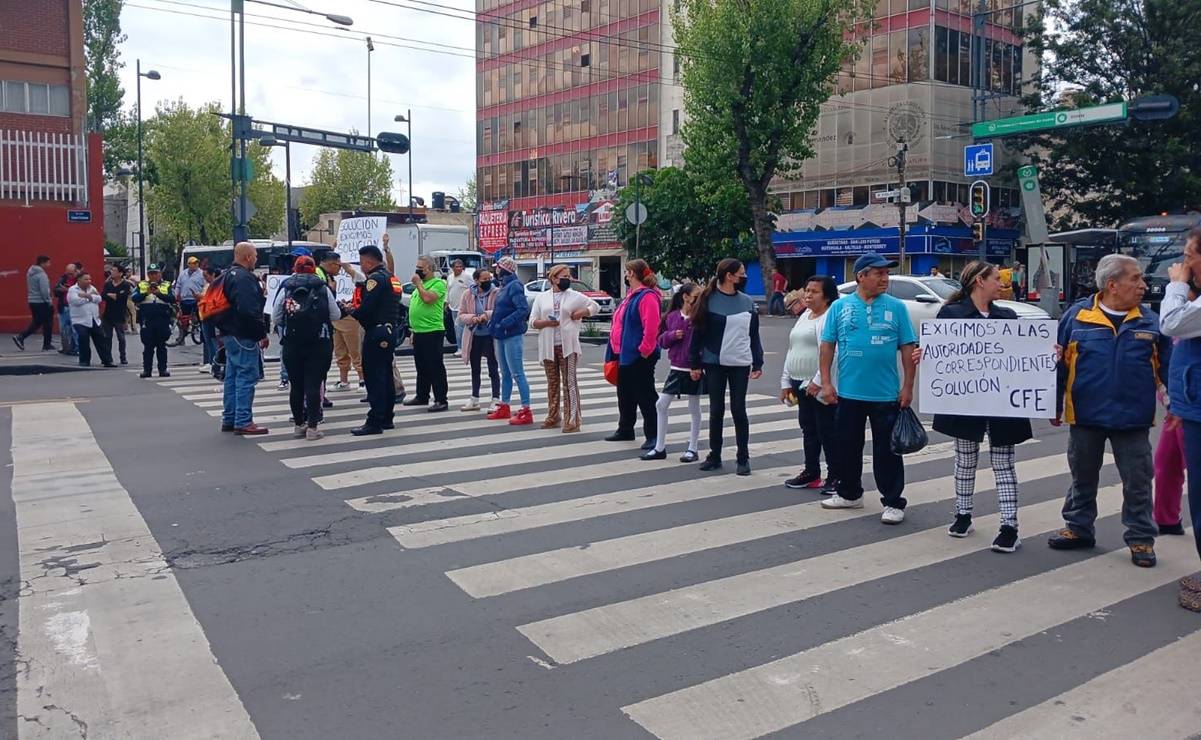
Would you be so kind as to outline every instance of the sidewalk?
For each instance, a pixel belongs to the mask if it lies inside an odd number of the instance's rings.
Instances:
[[[32,336],[26,340],[26,349],[22,352],[12,341],[13,334],[2,334],[0,338],[0,375],[6,367],[27,366],[84,370],[79,365],[78,357],[62,354],[57,351],[44,353],[41,349],[42,340],[40,334]],[[187,340],[184,345],[168,348],[168,367],[200,366],[203,355],[202,347]],[[143,347],[140,338],[137,334],[126,334],[128,367],[137,368],[141,366]],[[99,364],[99,358],[94,356],[92,370],[104,370]],[[54,338],[55,348],[61,347],[60,337],[56,334]],[[115,351],[114,361],[120,360]]]

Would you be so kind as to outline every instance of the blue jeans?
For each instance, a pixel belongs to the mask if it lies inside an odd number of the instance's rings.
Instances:
[[[258,341],[223,336],[222,340],[226,353],[226,365],[224,387],[224,406],[222,418],[222,426],[244,427],[253,423],[252,410],[256,385],[260,378]]]
[[[202,323],[201,326],[203,357],[202,364],[210,364],[214,362],[219,349],[218,341],[213,330]]]
[[[456,347],[461,351],[462,349],[462,340],[464,328],[457,313],[454,318],[454,327]]]
[[[780,308],[780,315],[787,315],[784,299],[785,294],[781,292],[773,292],[769,302],[768,315],[775,315],[775,308],[778,304]]]
[[[508,404],[511,398],[514,381],[516,381],[520,396],[522,407],[530,407],[530,387],[523,368],[524,334],[518,334],[517,336],[496,340],[497,353],[502,377],[501,398],[502,403]]]
[[[275,328],[275,332],[280,341],[279,343],[281,347],[280,356],[280,378],[281,382],[289,382],[289,377],[286,366],[282,360],[282,342],[284,334],[284,329],[282,325],[277,325]]]
[[[63,351],[77,351],[79,346],[78,337],[70,317],[70,313],[69,308],[64,308],[59,312],[60,328],[60,338]]]

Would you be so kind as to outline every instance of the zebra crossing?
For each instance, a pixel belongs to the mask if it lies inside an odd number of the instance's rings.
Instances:
[[[617,419],[613,390],[594,368],[580,368],[584,428],[578,435],[538,429],[547,386],[538,366],[528,362],[536,424],[522,429],[456,411],[470,386],[466,367],[448,357],[452,411],[440,414],[398,406],[395,430],[367,439],[348,435],[366,413],[357,393],[330,393],[323,439],[313,442],[276,436],[290,431],[285,395],[269,380],[258,387],[255,420],[272,428],[272,436],[254,441],[268,461],[302,473],[362,516],[377,518],[403,551],[421,551],[470,602],[483,606],[528,642],[531,661],[570,680],[601,664],[633,667],[665,657],[686,667],[664,682],[635,681],[614,691],[614,711],[628,717],[631,735],[679,739],[830,736],[830,722],[902,692],[919,696],[926,685],[965,670],[987,671],[989,662],[1055,635],[1057,650],[1097,652],[1136,635],[1116,625],[1103,631],[1101,645],[1076,636],[1128,602],[1175,612],[1173,582],[1199,568],[1190,538],[1159,538],[1157,568],[1133,568],[1120,538],[1121,489],[1111,457],[1107,457],[1098,504],[1102,547],[1090,552],[1054,553],[1045,548],[1045,535],[1061,526],[1060,505],[1069,480],[1062,432],[1049,430],[1018,449],[1023,548],[1011,556],[986,552],[999,521],[991,475],[981,470],[976,490],[976,535],[963,541],[945,536],[954,500],[952,443],[935,437],[924,451],[906,458],[908,520],[901,527],[882,527],[874,494],[863,510],[823,511],[817,491],[787,491],[781,482],[796,473],[801,455],[795,412],[767,394],[749,397],[753,475],[705,474],[677,462],[689,425],[682,402],[673,408],[666,461],[639,461],[636,443],[605,443]],[[1158,637],[1139,634],[1147,652],[1117,665],[1100,657],[1092,674],[978,719],[959,717],[953,735],[930,716],[928,737],[1023,738],[1108,737],[1136,733],[1149,737],[1184,738],[1201,731],[1201,709],[1193,699],[1201,622]],[[812,645],[794,633],[779,636],[780,649],[731,660],[728,646],[709,655],[702,643],[721,634],[768,642],[758,628],[794,610],[815,609],[826,602],[866,604],[846,628]],[[212,416],[220,415],[220,387],[210,378],[178,375],[155,383]],[[871,607],[883,584],[922,583],[938,573],[955,573],[955,587],[923,594],[906,614],[899,603]],[[726,433],[726,456],[732,460],[733,429]],[[406,381],[414,378],[411,362],[401,359]],[[865,486],[871,486],[870,454],[865,459]],[[1132,697],[1130,686],[1155,686]],[[978,583],[963,578],[980,568]]]

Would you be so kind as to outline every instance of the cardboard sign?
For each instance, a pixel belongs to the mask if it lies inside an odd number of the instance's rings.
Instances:
[[[343,262],[355,265],[359,265],[359,249],[364,246],[373,245],[382,248],[382,237],[385,232],[387,223],[385,217],[359,217],[341,220],[337,235],[337,250]]]
[[[1056,409],[1056,321],[1049,319],[1026,320],[952,319],[934,319],[921,322],[919,342],[922,350],[919,378],[918,408],[922,413],[1025,418],[1054,418]]]

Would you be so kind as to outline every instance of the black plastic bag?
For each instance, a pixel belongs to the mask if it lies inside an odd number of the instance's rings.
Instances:
[[[903,408],[899,412],[893,427],[890,438],[890,446],[893,453],[900,455],[918,452],[928,444],[928,436],[915,412],[910,408]]]

